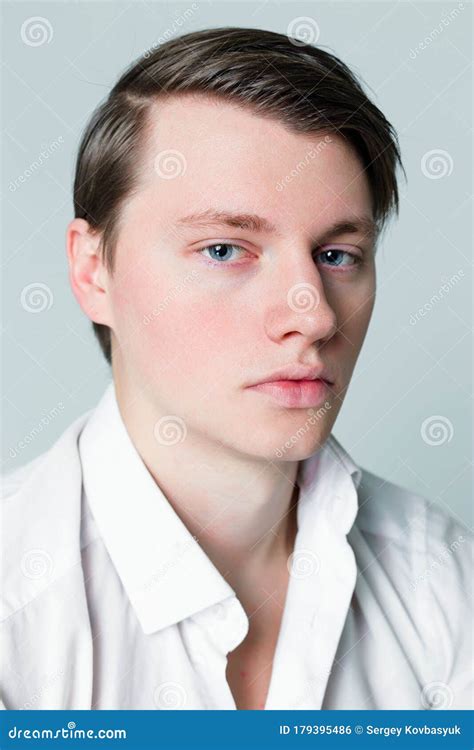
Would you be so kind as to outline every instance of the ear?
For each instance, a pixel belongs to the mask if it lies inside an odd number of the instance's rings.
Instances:
[[[88,222],[84,219],[76,218],[69,223],[67,228],[66,241],[70,283],[74,294],[81,308],[92,321],[112,327],[112,319],[109,296],[107,292],[109,279],[109,274],[101,258],[100,249],[101,233],[93,232]]]

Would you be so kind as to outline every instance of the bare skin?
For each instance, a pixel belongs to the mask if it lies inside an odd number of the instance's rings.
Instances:
[[[282,552],[281,558],[276,558],[265,570],[266,579],[258,582],[257,594],[262,591],[266,597],[257,596],[258,603],[249,599],[243,606],[249,618],[249,632],[243,642],[228,655],[227,680],[235,701],[237,709],[264,709],[268,694],[276,646],[278,640],[289,582],[288,558],[294,548],[294,543],[297,531],[296,512],[298,497],[298,488],[296,485],[291,504],[292,509],[289,515],[286,545]]]
[[[372,218],[369,183],[355,152],[337,135],[326,141],[323,134],[295,134],[276,121],[260,117],[243,108],[204,97],[187,95],[160,102],[152,114],[145,148],[140,157],[139,189],[124,203],[113,274],[104,266],[99,247],[100,235],[94,234],[83,219],[73,219],[66,230],[71,287],[87,317],[112,329],[113,374],[121,416],[146,467],[180,517],[236,593],[252,621],[249,636],[229,657],[228,678],[239,707],[259,708],[266,698],[270,669],[257,676],[261,666],[272,662],[282,614],[268,591],[284,604],[288,582],[286,561],[293,548],[295,533],[291,504],[299,462],[311,455],[329,436],[344,399],[370,321],[375,298],[374,241],[364,229],[327,231],[337,222]],[[247,387],[282,367],[295,363],[311,366],[321,363],[331,372],[332,381],[323,415],[308,426],[309,409],[287,407]],[[234,225],[209,220],[190,224],[182,218],[210,209],[265,217],[268,226]],[[289,297],[303,283],[318,302],[300,309],[289,303]],[[175,155],[176,176],[163,179],[161,161],[171,149]],[[176,439],[165,439],[161,426],[171,418]],[[208,249],[220,243],[230,247],[224,260]],[[339,253],[337,266],[328,262],[327,249]]]

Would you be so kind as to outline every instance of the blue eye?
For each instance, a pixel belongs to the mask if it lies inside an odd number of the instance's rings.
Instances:
[[[207,251],[211,252],[211,260],[222,262],[233,258],[229,254],[229,249],[236,249],[245,252],[244,249],[239,246],[228,243],[219,243],[202,248],[199,252],[203,253]],[[215,256],[212,254],[215,253]]]
[[[203,253],[208,253],[207,258],[214,262],[214,265],[236,265],[235,261],[237,260],[239,252],[244,253],[248,252],[243,247],[227,242],[213,244],[200,249],[196,252]],[[339,248],[335,247],[321,250],[315,255],[319,259],[326,258],[323,261],[319,260],[321,265],[337,268],[355,267],[363,262],[362,258],[355,254]]]
[[[356,255],[338,248],[333,248],[318,252],[318,257],[327,256],[329,263],[323,263],[323,265],[328,265],[333,267],[348,266],[354,266],[360,264],[363,260]],[[345,255],[347,262],[343,264]]]

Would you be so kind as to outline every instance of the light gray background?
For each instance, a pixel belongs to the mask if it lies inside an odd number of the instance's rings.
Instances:
[[[472,225],[471,143],[472,53],[470,42],[472,6],[468,3],[406,2],[199,2],[186,22],[182,14],[194,4],[167,2],[12,2],[3,4],[3,292],[2,341],[3,471],[9,472],[47,449],[75,417],[94,406],[111,377],[88,322],[69,289],[65,248],[65,230],[72,213],[73,166],[80,135],[95,105],[105,96],[123,69],[162,36],[222,25],[253,26],[285,33],[293,19],[302,16],[315,19],[321,32],[318,43],[338,55],[361,76],[371,96],[398,131],[408,182],[401,180],[401,216],[385,235],[377,260],[378,293],[372,322],[344,405],[333,432],[361,466],[432,499],[471,526],[472,411],[470,273]],[[52,29],[49,41],[37,46],[25,43],[21,34],[22,24],[35,15],[47,19]],[[48,307],[39,313],[25,310],[25,286],[45,284]],[[425,315],[413,323],[411,316],[426,305]],[[432,162],[426,155],[433,150],[446,152]],[[421,434],[426,419],[430,438],[432,446]],[[36,304],[32,296],[26,306]]]

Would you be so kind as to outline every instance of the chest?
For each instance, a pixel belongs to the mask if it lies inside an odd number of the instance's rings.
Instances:
[[[248,634],[241,644],[227,655],[226,679],[238,710],[263,710],[265,706],[270,685],[277,643],[279,638],[289,583],[289,575],[286,557],[282,564],[276,564],[259,577],[260,585],[256,598],[243,603],[249,617],[250,627]]]
[[[258,638],[249,637],[232,652],[228,654],[227,659],[226,679],[235,701],[237,710],[264,710],[270,684],[278,634],[277,628],[273,628]]]

